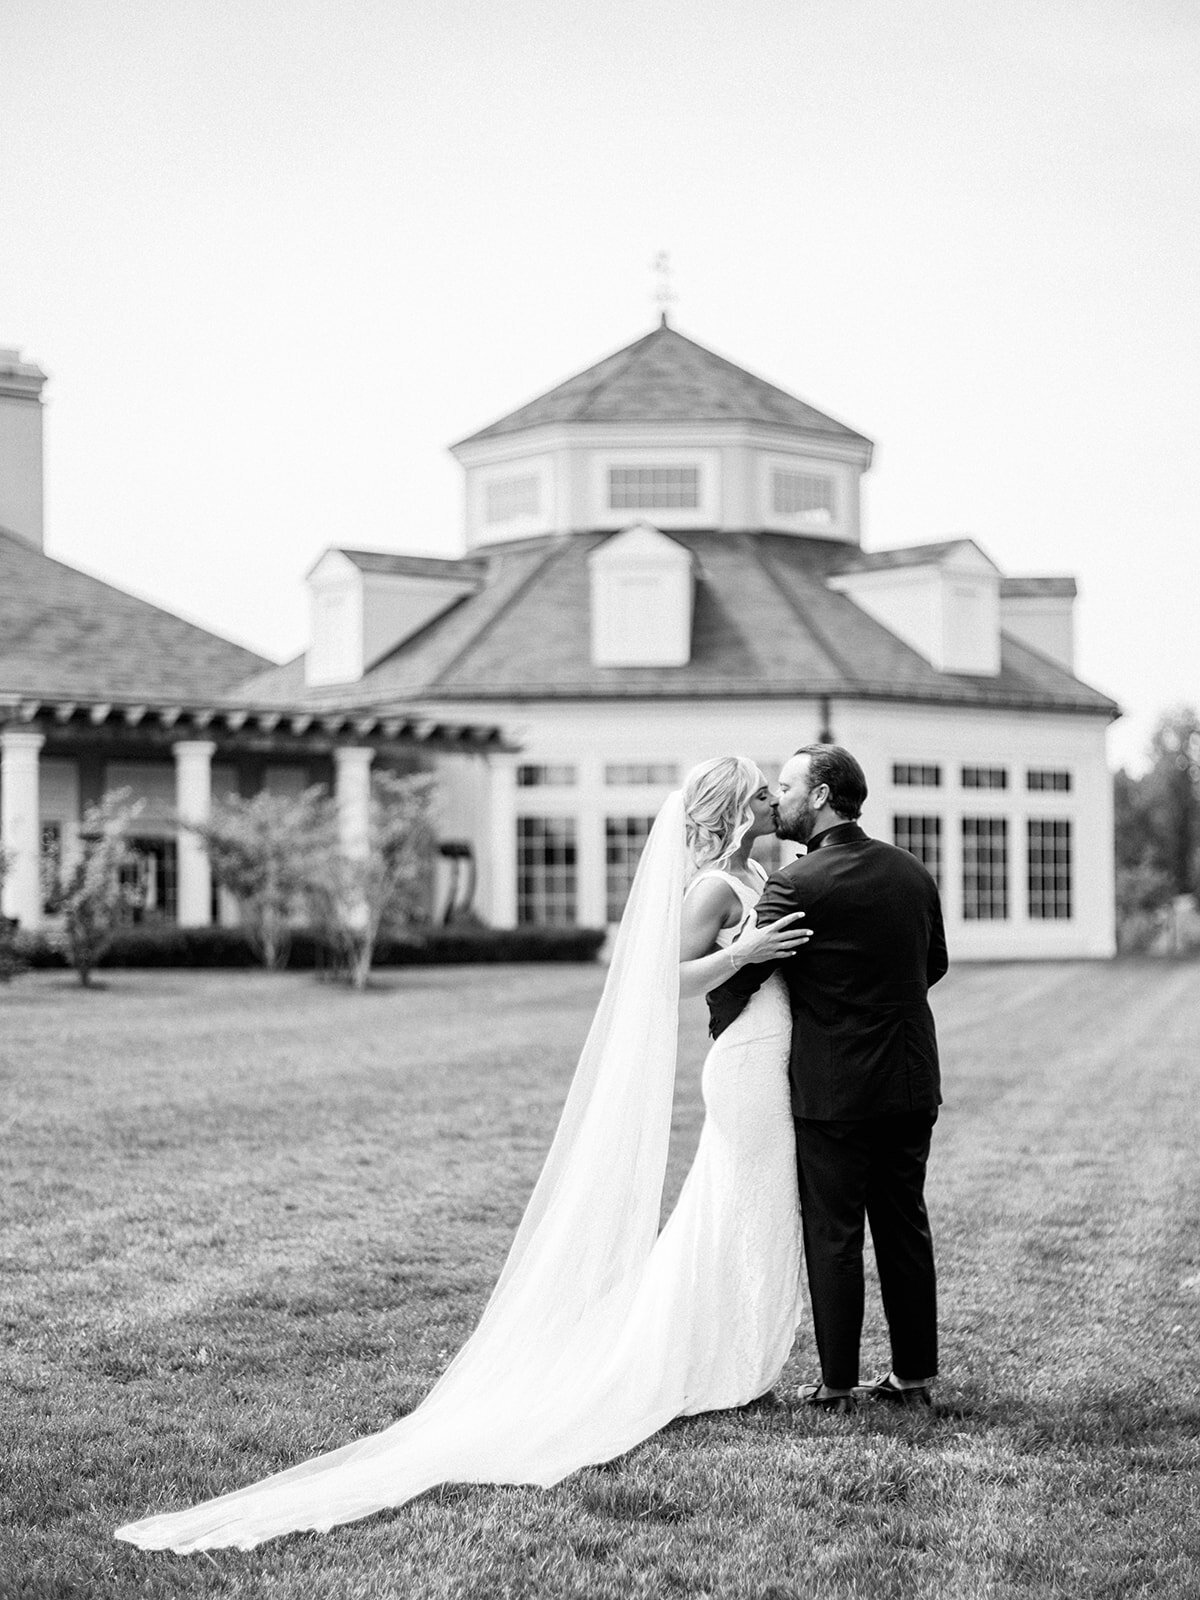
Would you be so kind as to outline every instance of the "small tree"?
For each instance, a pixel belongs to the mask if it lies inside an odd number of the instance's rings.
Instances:
[[[214,804],[209,822],[190,825],[206,846],[215,881],[235,897],[250,944],[270,971],[285,966],[290,948],[292,924],[305,905],[317,864],[325,856],[331,824],[328,803],[318,786],[295,798],[262,792],[250,798],[229,797]]]
[[[16,937],[18,929],[17,919],[7,917],[0,911],[0,982],[9,982],[11,978],[24,970],[25,966],[17,947]],[[12,863],[13,853],[0,846],[0,892]]]
[[[85,809],[80,828],[80,848],[75,858],[50,887],[49,907],[63,916],[63,946],[68,961],[84,986],[90,985],[92,973],[118,931],[144,899],[144,877],[140,860],[127,841],[127,829],[143,808],[141,801],[134,802],[127,788],[108,793]]]
[[[309,898],[315,926],[346,972],[353,987],[361,991],[367,983],[379,934],[385,929],[398,931],[420,921],[427,911],[434,842],[430,815],[435,779],[423,775],[401,776],[380,772],[372,778],[369,832],[366,855],[361,859],[348,858],[337,844],[329,841],[310,888]]]

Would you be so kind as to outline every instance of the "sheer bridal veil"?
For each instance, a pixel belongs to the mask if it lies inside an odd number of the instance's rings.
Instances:
[[[575,1072],[555,1136],[500,1276],[473,1334],[419,1407],[385,1430],[196,1507],[124,1525],[115,1536],[144,1548],[192,1551],[221,1546],[248,1548],[291,1530],[323,1530],[399,1504],[442,1482],[551,1483],[634,1442],[587,1401],[589,1383],[608,1355],[631,1306],[656,1236],[668,1150],[676,1059],[681,914],[686,856],[682,794],[676,791],[664,802],[642,853],[597,1010]]]

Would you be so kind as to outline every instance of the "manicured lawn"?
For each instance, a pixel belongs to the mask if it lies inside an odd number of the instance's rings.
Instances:
[[[539,1166],[600,981],[597,970],[565,967],[413,970],[358,998],[292,976],[110,973],[106,992],[83,994],[52,973],[0,988],[0,1473],[0,1596],[197,1596],[371,1600],[385,1596],[898,1597],[1182,1597],[1200,1594],[1200,967],[1134,963],[957,969],[937,993],[949,1097],[935,1144],[931,1198],[943,1279],[943,1415],[815,1418],[771,1408],[681,1422],[610,1468],[584,1472],[552,1491],[454,1487],[328,1536],[299,1535],[245,1554],[145,1555],[110,1538],[129,1517],[220,1492],[387,1423],[417,1400],[473,1324]],[[700,1009],[689,1007],[670,1193],[676,1192],[699,1127]],[[813,1373],[811,1342],[803,1333],[786,1381]],[[870,1368],[886,1366],[878,1319],[869,1325]]]

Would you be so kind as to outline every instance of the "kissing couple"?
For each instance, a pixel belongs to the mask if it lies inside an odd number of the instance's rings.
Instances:
[[[922,1186],[940,1094],[936,1037],[926,991],[947,971],[946,949],[936,883],[914,856],[868,836],[857,824],[868,790],[859,762],[838,745],[806,745],[783,765],[776,794],[747,757],[723,757],[698,764],[660,809],[639,863],[607,976],[550,1150],[481,1321],[421,1405],[386,1429],[201,1505],[124,1525],[115,1536],[146,1549],[248,1548],[293,1530],[324,1530],[400,1504],[443,1482],[553,1485],[582,1467],[618,1458],[679,1416],[746,1406],[778,1382],[802,1317],[800,1267],[804,1256],[820,1375],[796,1396],[801,1406],[842,1412],[863,1401],[924,1405],[937,1368],[936,1273]],[[703,1067],[704,1123],[696,1155],[670,1219],[657,1231],[670,1135],[680,996],[707,994],[714,1040]],[[864,1222],[869,1220],[891,1344],[892,1371],[860,1388]],[[769,878],[750,855],[754,841],[771,833],[807,845],[807,853]]]

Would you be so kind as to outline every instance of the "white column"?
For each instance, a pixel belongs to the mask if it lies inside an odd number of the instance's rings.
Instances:
[[[603,763],[596,761],[580,761],[576,763],[578,804],[576,815],[577,841],[576,847],[577,893],[576,917],[579,925],[591,928],[605,928],[607,920],[605,816],[607,796],[603,781]]]
[[[370,769],[374,754],[371,747],[338,747],[334,749],[335,771],[335,796],[338,819],[339,843],[348,858],[362,860],[368,855],[370,832]]]
[[[352,861],[365,861],[369,855],[371,786],[370,769],[375,751],[369,747],[338,747],[334,749],[335,769],[335,797],[337,812],[339,842],[345,857]],[[362,898],[346,907],[351,926],[361,929],[368,921],[368,907]]]
[[[486,857],[480,862],[482,901],[489,919],[496,927],[513,928],[517,920],[517,866],[516,833],[517,793],[515,782],[516,758],[508,755],[489,756],[488,813],[486,820],[488,847]]]
[[[211,813],[211,762],[216,746],[211,741],[182,741],[174,745],[176,792],[178,885],[178,920],[181,926],[210,926],[212,919],[212,886],[210,861],[203,842],[186,824],[208,823]]]
[[[3,914],[18,919],[24,930],[40,926],[42,901],[40,875],[41,840],[39,808],[39,752],[44,742],[43,735],[29,730],[7,729],[0,733],[0,847],[11,853],[3,888]]]

